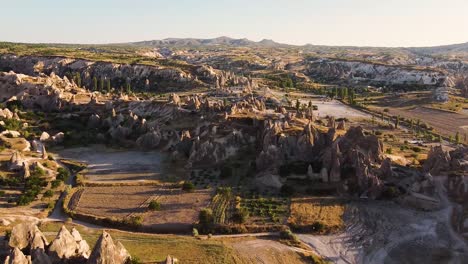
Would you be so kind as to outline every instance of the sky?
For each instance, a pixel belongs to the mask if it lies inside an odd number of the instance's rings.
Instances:
[[[391,47],[410,46],[430,46],[468,42],[468,0],[230,0],[81,0],[77,1],[65,0],[0,0],[1,16],[0,41],[39,43],[73,43],[92,44],[113,43],[160,39],[171,37],[188,38],[212,38],[222,36],[255,40],[270,39],[283,43],[301,45],[309,43],[319,45],[387,46]]]

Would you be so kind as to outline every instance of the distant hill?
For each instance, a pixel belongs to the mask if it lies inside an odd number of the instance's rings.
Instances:
[[[463,53],[468,54],[468,42],[466,43],[447,45],[428,47],[416,47],[408,48],[408,51],[409,50],[416,53],[431,55],[446,54],[459,54]]]
[[[139,46],[148,46],[152,47],[169,46],[214,46],[218,45],[231,46],[261,47],[287,47],[292,45],[278,43],[272,40],[265,39],[258,42],[253,41],[245,38],[240,39],[236,39],[223,36],[223,37],[214,38],[210,39],[190,38],[168,38],[160,40],[153,40],[128,43],[129,44]]]

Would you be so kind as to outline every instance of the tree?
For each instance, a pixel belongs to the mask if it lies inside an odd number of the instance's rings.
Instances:
[[[111,84],[110,79],[107,79],[107,92],[110,92],[111,90]]]
[[[398,115],[395,120],[395,128],[398,128],[400,120],[400,116]]]
[[[100,91],[103,92],[104,92],[104,80],[105,82],[104,78],[101,78]]]
[[[75,78],[75,82],[79,88],[80,86],[81,88],[81,77],[80,73],[76,73]]]
[[[354,99],[355,101],[355,94],[354,89],[350,89],[352,90],[350,91],[349,92],[348,100],[350,104],[354,104],[355,103]]]
[[[195,188],[195,185],[191,182],[184,182],[182,186],[182,190],[189,192],[193,192]]]
[[[311,108],[312,106],[312,101],[310,100],[308,104],[308,108]]]
[[[210,209],[208,208],[204,208],[200,210],[199,217],[199,223],[202,225],[208,225],[213,223],[214,222],[213,211]]]
[[[161,205],[158,201],[154,200],[152,200],[149,204],[148,209],[152,211],[157,211],[161,210]]]
[[[131,85],[132,84],[128,83],[126,85],[126,90],[129,95],[131,92]]]
[[[457,130],[455,137],[455,143],[458,144],[460,143],[460,135],[458,131]]]
[[[93,77],[93,85],[94,91],[97,91],[98,89],[98,82],[97,77]]]
[[[300,103],[299,99],[297,99],[296,104],[296,110],[299,111],[300,107]]]

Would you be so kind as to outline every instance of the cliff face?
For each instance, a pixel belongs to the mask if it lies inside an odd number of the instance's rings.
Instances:
[[[18,56],[9,54],[0,56],[0,70],[5,71],[15,71],[13,72],[34,76],[44,73],[48,75],[53,72],[61,77],[68,76],[74,76],[79,72],[82,86],[93,89],[94,85],[94,78],[96,77],[98,81],[98,87],[101,87],[101,79],[106,80],[105,87],[107,87],[107,79],[110,80],[112,88],[126,88],[128,82],[133,89],[146,90],[161,90],[182,89],[198,87],[221,87],[227,85],[252,85],[251,81],[244,77],[240,77],[228,72],[218,70],[205,66],[198,66],[188,65],[180,68],[172,67],[144,65],[122,64],[107,62],[99,62],[87,60],[58,57],[26,56]]]
[[[451,80],[449,76],[441,71],[433,70],[423,70],[407,67],[376,64],[354,61],[344,61],[323,59],[313,60],[308,62],[306,68],[305,73],[314,78],[320,78],[329,81],[339,81],[347,83],[356,83],[393,86],[394,85],[419,85],[439,87]]]

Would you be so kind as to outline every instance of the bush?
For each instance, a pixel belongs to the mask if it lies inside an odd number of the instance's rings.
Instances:
[[[54,194],[52,190],[47,190],[44,194],[43,196],[48,198],[53,196],[53,194]]]
[[[161,210],[161,205],[158,201],[152,200],[149,204],[148,209],[152,211],[157,211]]]
[[[62,167],[60,167],[57,169],[57,173],[58,173],[56,178],[59,180],[65,181],[69,178],[70,174],[70,172],[66,169]]]
[[[289,228],[281,231],[280,230],[280,234],[279,234],[281,239],[285,239],[294,241],[298,241],[298,239],[296,235],[292,233],[292,232]]]
[[[193,228],[192,233],[192,234],[194,237],[198,237],[199,235],[199,233],[197,229],[195,228]]]
[[[55,180],[51,182],[51,185],[52,189],[56,189],[57,188],[61,185],[62,181],[60,180]]]
[[[140,227],[142,225],[143,221],[143,217],[139,215],[133,216],[131,216],[123,220],[123,223],[130,226],[135,227]]]
[[[314,230],[316,232],[321,232],[325,227],[325,225],[321,222],[318,221],[314,222],[311,226],[312,230]]]
[[[418,153],[421,152],[421,148],[419,147],[412,147],[412,149],[413,151]]]
[[[0,196],[4,196],[5,195],[5,191],[1,190],[0,191]]]
[[[184,182],[182,186],[182,190],[189,192],[193,192],[195,189],[195,185],[191,182]]]
[[[199,223],[202,225],[209,225],[213,223],[214,221],[213,213],[211,209],[207,208],[204,208],[200,211],[199,216]]]
[[[248,219],[250,215],[249,216],[249,211],[245,208],[240,208],[236,210],[232,217],[233,217],[233,221],[234,221],[237,223],[241,224],[245,223]]]
[[[55,206],[55,202],[53,201],[49,202],[47,205],[47,209],[53,209]]]

